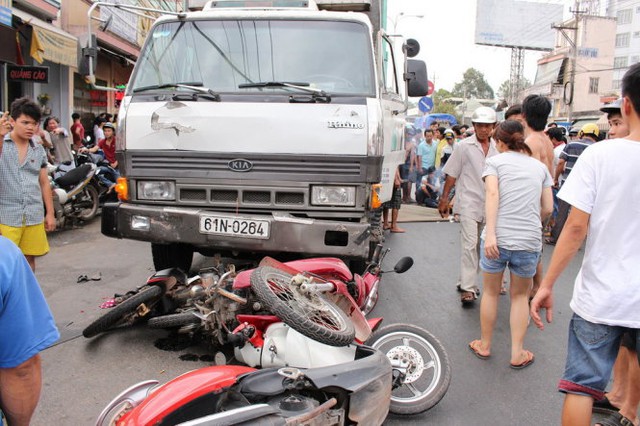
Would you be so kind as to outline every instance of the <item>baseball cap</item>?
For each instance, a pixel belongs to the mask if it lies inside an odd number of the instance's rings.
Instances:
[[[621,110],[622,102],[622,98],[619,98],[614,101],[604,105],[600,110],[601,111],[608,114],[611,113],[619,113]]]
[[[103,130],[105,128],[110,128],[114,130],[115,130],[115,125],[114,127],[113,123],[109,122],[105,122],[103,126]]]
[[[584,134],[592,134],[596,136],[599,136],[599,129],[597,125],[593,123],[588,123],[584,125],[583,126],[580,131]]]

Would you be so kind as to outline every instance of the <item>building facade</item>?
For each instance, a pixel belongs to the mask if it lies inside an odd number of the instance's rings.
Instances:
[[[553,107],[551,115],[556,121],[571,120],[584,120],[593,121],[600,117],[599,109],[602,105],[602,98],[614,96],[612,66],[614,59],[614,49],[616,37],[616,18],[587,15],[564,22],[557,34],[556,45],[553,51],[543,56],[538,62],[536,77],[532,86],[525,91],[525,96],[529,94],[541,94],[546,96],[552,101]],[[572,65],[575,59],[575,75]]]
[[[63,126],[67,128],[71,125],[71,113],[76,112],[81,114],[83,123],[88,129],[95,116],[103,112],[117,114],[121,92],[100,89],[104,87],[124,89],[153,20],[123,10],[106,7],[95,7],[89,23],[88,13],[94,2],[87,0],[0,0],[0,66],[0,110],[7,110],[11,102],[18,97],[27,96],[39,101],[45,114],[59,117]],[[94,66],[96,80],[93,86],[86,78],[86,70],[81,70],[82,48],[88,46],[89,24],[97,43],[97,62]],[[181,2],[161,0],[141,0],[137,1],[111,0],[115,4],[134,4],[138,6],[173,11],[183,6]]]
[[[640,3],[635,1],[631,2],[627,0],[610,0],[607,7],[607,16],[615,18],[617,23],[616,32],[614,57],[613,68],[613,77],[612,88],[619,96],[620,92],[620,85],[622,78],[631,65],[640,62]]]

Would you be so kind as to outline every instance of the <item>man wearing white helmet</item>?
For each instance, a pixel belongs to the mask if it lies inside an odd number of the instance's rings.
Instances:
[[[477,284],[479,239],[485,213],[484,207],[485,191],[482,176],[486,158],[497,154],[495,143],[490,137],[497,121],[495,111],[488,107],[480,107],[472,114],[472,123],[476,134],[461,141],[449,158],[442,171],[447,175],[444,188],[443,195],[440,200],[438,209],[443,219],[449,216],[449,202],[448,195],[455,185],[456,189],[456,200],[455,209],[460,218],[461,230],[461,254],[460,277],[457,287],[461,294],[461,302],[464,307],[472,306],[479,292]]]

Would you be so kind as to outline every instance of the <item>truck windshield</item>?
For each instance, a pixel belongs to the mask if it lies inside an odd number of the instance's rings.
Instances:
[[[344,21],[263,20],[196,20],[192,21],[163,23],[154,28],[141,54],[131,83],[128,88],[134,92],[139,88],[158,86],[170,87],[174,90],[180,90],[175,83],[196,81],[218,93],[292,92],[292,88],[282,85],[256,84],[269,81],[278,82],[306,82],[310,89],[322,90],[332,95],[352,95],[375,96],[373,62],[368,27],[361,23]]]

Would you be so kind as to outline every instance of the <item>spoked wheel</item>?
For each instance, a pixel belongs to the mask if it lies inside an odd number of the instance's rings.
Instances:
[[[150,318],[147,324],[151,329],[164,329],[177,328],[189,325],[195,326],[201,323],[201,320],[195,316],[193,312],[182,312],[173,314],[159,316],[152,318]]]
[[[155,303],[159,301],[164,289],[158,286],[152,286],[143,289],[137,293],[110,309],[102,316],[97,319],[83,330],[83,337],[90,338],[117,326],[130,324],[140,317],[138,312],[142,305],[147,309],[151,309]]]
[[[251,276],[251,287],[260,301],[277,316],[294,329],[308,337],[321,343],[333,346],[344,346],[353,342],[355,335],[355,328],[352,322],[344,312],[336,305],[319,294],[306,294],[301,292],[299,286],[291,281],[294,276],[274,268],[265,266],[256,268]]]
[[[390,412],[395,414],[408,415],[420,413],[428,410],[437,404],[445,395],[450,384],[451,376],[451,370],[450,361],[441,343],[430,333],[422,328],[407,324],[394,324],[380,329],[371,336],[365,344],[379,350],[387,356],[391,362],[394,369],[404,373],[404,377],[400,384],[393,389],[390,406]]]
[[[78,218],[84,221],[88,221],[94,218],[97,214],[98,209],[99,205],[99,200],[98,193],[95,187],[91,185],[87,185],[83,190],[80,196],[79,204],[81,202],[83,207],[78,214]]]

